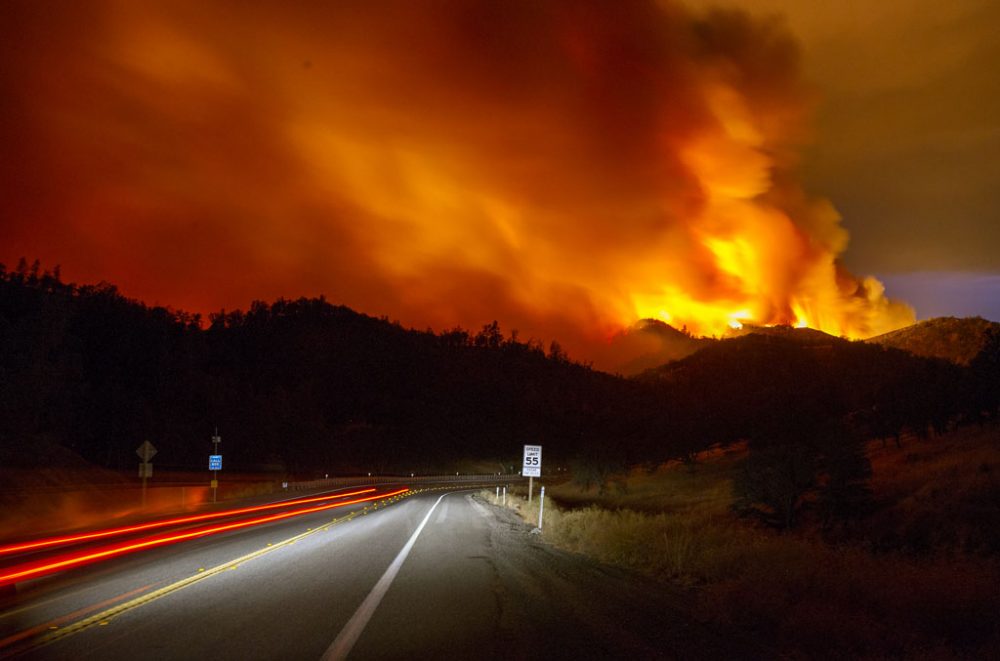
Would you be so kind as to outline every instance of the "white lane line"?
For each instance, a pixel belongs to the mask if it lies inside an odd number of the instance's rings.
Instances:
[[[440,509],[434,523],[439,524],[443,523],[447,520],[449,512],[449,504],[451,501],[448,503],[444,503]]]
[[[445,497],[450,494],[446,493],[439,497],[407,542],[368,595],[323,655],[321,661],[338,661],[346,658],[368,623],[393,581],[414,545],[416,540],[440,502]]]

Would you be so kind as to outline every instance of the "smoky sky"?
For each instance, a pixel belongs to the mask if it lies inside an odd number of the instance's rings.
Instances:
[[[889,100],[883,79],[852,91],[839,73],[828,91],[813,82],[834,50],[854,46],[806,21],[799,38],[795,18],[737,8],[719,11],[670,3],[400,2],[13,2],[4,4],[0,50],[3,235],[0,261],[39,258],[78,282],[111,281],[141,300],[199,312],[246,307],[251,300],[314,294],[414,326],[475,328],[495,318],[527,337],[558,338],[580,357],[639,315],[662,313],[677,322],[709,317],[783,323],[799,320],[862,333],[906,321],[906,308],[883,298],[880,284],[850,274],[910,268],[923,259],[922,269],[996,266],[983,246],[996,230],[970,212],[988,202],[989,164],[961,176],[967,153],[980,149],[970,134],[925,136],[940,147],[936,161],[919,160],[930,152],[893,121],[892,111],[920,96],[919,77]],[[988,56],[994,47],[984,42],[955,61]]]
[[[996,63],[1000,61],[1000,4],[989,0],[959,0],[943,3],[927,0],[889,0],[882,2],[805,3],[794,0],[720,0],[710,3],[782,15],[802,46],[804,75],[821,96],[815,124],[816,137],[807,152],[804,174],[810,188],[821,191],[835,203],[852,238],[844,262],[860,272],[894,273],[947,271],[1000,272],[1000,175],[1000,76],[996,76]],[[693,7],[708,4],[692,0]]]

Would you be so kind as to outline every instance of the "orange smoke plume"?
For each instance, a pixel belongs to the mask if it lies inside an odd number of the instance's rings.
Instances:
[[[732,12],[697,14],[666,2],[478,2],[278,3],[106,2],[79,3],[15,3],[3,32],[3,141],[12,149],[2,177],[11,241],[1,259],[38,256],[77,277],[115,281],[129,294],[195,311],[244,306],[250,299],[317,294],[416,326],[475,328],[492,318],[539,339],[559,338],[575,357],[588,358],[615,332],[649,316],[701,334],[720,334],[741,323],[804,325],[852,338],[881,333],[913,321],[912,309],[886,298],[877,280],[855,278],[838,264],[848,239],[830,202],[807,195],[796,181],[796,153],[807,138],[812,95],[799,78],[796,46],[779,22]]]

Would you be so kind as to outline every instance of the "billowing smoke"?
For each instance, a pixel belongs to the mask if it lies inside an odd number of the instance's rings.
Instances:
[[[886,299],[877,280],[855,278],[837,263],[848,239],[830,202],[805,193],[796,181],[796,154],[808,138],[812,95],[799,76],[797,46],[780,21],[733,12],[695,13],[665,2],[271,2],[105,2],[7,3],[0,38],[2,181],[5,243],[1,260],[38,256],[78,280],[108,279],[138,298],[196,311],[246,306],[251,299],[315,294],[415,326],[475,328],[493,319],[527,337],[560,340],[577,359],[598,356],[610,336],[641,318],[657,318],[697,334],[719,334],[741,323],[806,325],[853,338],[880,333],[913,321],[910,308]]]

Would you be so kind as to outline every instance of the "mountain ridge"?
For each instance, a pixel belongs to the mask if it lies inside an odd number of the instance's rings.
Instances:
[[[993,339],[1000,337],[1000,323],[993,322],[977,316],[960,318],[952,317],[939,317],[928,319],[894,331],[866,339],[865,342],[900,349],[921,357],[941,358],[962,366],[969,366],[983,351]]]
[[[921,321],[897,330],[859,341],[863,343],[898,349],[921,358],[938,358],[966,368],[993,342],[1000,342],[1000,324],[978,317],[939,317]],[[730,331],[721,337],[694,337],[663,322],[654,320],[644,320],[632,326],[625,334],[642,336],[648,340],[659,340],[662,344],[660,348],[646,353],[622,364],[617,371],[626,375],[633,376],[671,364],[719,343],[753,335],[784,338],[796,343],[809,344],[828,344],[832,341],[851,341],[811,328],[799,328],[783,325],[769,326],[747,325]]]

